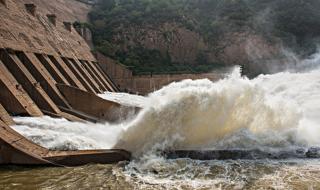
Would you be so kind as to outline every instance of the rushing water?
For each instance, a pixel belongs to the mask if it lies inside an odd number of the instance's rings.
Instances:
[[[264,159],[260,160],[247,160],[201,161],[186,159],[165,159],[160,152],[171,150],[183,149],[198,150],[237,149],[245,150],[257,149],[272,153],[286,150],[306,150],[310,147],[320,147],[320,71],[317,67],[319,55],[300,63],[300,71],[282,72],[270,75],[263,75],[251,80],[240,76],[240,71],[238,67],[224,79],[214,82],[205,79],[201,80],[186,80],[171,84],[145,97],[135,95],[107,93],[99,96],[110,100],[119,101],[123,104],[144,107],[136,117],[115,125],[107,123],[101,124],[69,122],[63,119],[55,119],[47,117],[37,118],[14,118],[18,125],[13,127],[18,131],[35,142],[52,149],[77,149],[120,148],[128,150],[133,153],[134,160],[129,163],[123,163],[116,165],[92,165],[76,168],[36,168],[32,169],[18,168],[3,168],[0,172],[0,184],[4,187],[23,187],[53,189],[66,188],[77,189],[81,188],[130,189],[284,189],[320,189],[320,161],[316,159],[311,160],[301,159],[273,160]]]
[[[147,171],[135,171],[120,164],[116,165],[89,165],[81,167],[71,168],[34,168],[6,167],[0,169],[0,189],[6,190],[19,189],[50,189],[54,190],[65,189],[115,189],[119,190],[134,189],[146,189],[150,190],[157,189],[201,189],[205,190],[212,189],[281,189],[314,190],[319,189],[320,185],[320,160],[288,160],[284,161],[280,160],[275,161],[265,160],[251,161],[245,160],[233,161],[229,160],[223,161],[200,161],[181,159],[176,160],[168,160],[154,164],[154,168],[158,169],[158,173]]]

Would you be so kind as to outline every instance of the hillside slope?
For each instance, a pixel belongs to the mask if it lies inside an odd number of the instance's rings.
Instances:
[[[266,64],[279,60],[283,63],[286,59],[282,50],[291,51],[302,57],[315,51],[317,39],[320,33],[320,1],[314,0],[299,1],[301,0],[294,0],[201,0],[105,0],[99,2],[89,16],[94,36],[94,43],[97,50],[109,56],[130,67],[137,73],[152,72],[156,73],[177,72],[206,72],[217,67],[226,66],[237,64],[243,65],[252,73],[268,72]],[[256,62],[262,63],[258,68]]]

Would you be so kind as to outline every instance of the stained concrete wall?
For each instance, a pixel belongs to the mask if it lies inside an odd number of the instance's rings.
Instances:
[[[39,6],[35,3],[36,9],[34,16],[26,9],[25,4],[34,1],[10,0],[6,0],[6,6],[0,3],[0,20],[1,24],[0,31],[0,48],[10,48],[16,50],[27,51],[67,57],[95,61],[95,59],[91,53],[89,47],[83,38],[72,28],[72,31],[67,30],[62,21],[70,21],[71,17],[63,16],[69,14],[66,12],[61,15],[59,9],[48,8],[44,10],[42,9],[43,5]],[[56,26],[51,22],[47,15],[56,15]]]
[[[130,153],[122,150],[67,151],[52,151],[35,144],[9,127],[15,124],[10,116],[39,116],[48,115],[54,117],[62,117],[72,121],[85,121],[112,120],[112,116],[100,114],[106,110],[105,114],[112,113],[111,109],[114,104],[100,98],[95,94],[107,91],[117,91],[116,87],[100,67],[86,42],[73,27],[71,23],[76,20],[84,20],[90,6],[71,0],[56,0],[52,1],[38,0],[1,0],[0,5],[0,133],[0,164],[19,164],[71,166],[92,163],[100,163],[107,164],[130,159]],[[75,90],[71,97],[66,92],[59,89],[58,85],[62,85],[66,88]],[[91,112],[86,115],[86,111]]]
[[[140,75],[133,75],[133,72],[128,67],[124,66],[109,58],[100,53],[96,53],[95,55],[104,71],[112,78],[114,82],[122,91],[126,91],[132,93],[136,93],[144,95],[159,89],[164,86],[169,84],[173,82],[177,82],[186,79],[208,79],[214,81],[218,80],[224,77],[228,70],[217,70],[210,73],[194,74],[172,74]]]
[[[132,80],[132,86],[128,87],[127,87],[129,92],[130,91],[137,92],[141,94],[147,94],[154,91],[159,89],[173,82],[176,82],[181,81],[186,79],[190,79],[194,80],[199,79],[208,79],[212,81],[216,81],[224,77],[224,72],[211,72],[213,73],[192,74],[172,74],[152,75],[146,75],[134,76]]]
[[[91,6],[72,0],[43,1],[39,0],[5,0],[4,3],[0,3],[0,88],[1,92],[0,97],[0,102],[7,111],[12,115],[19,115],[40,116],[44,114],[59,117],[65,117],[72,120],[83,119],[77,118],[79,116],[74,109],[60,92],[56,85],[61,84],[71,86],[80,90],[94,94],[101,93],[105,91],[116,91],[117,89],[108,76],[102,71],[85,40],[73,27],[71,23],[77,20],[84,21]],[[64,112],[69,109],[68,113]]]
[[[76,151],[68,152],[50,151],[29,141],[8,126],[14,124],[10,116],[14,115],[27,116],[40,116],[47,115],[55,117],[62,117],[74,121],[118,120],[109,113],[115,112],[112,108],[116,107],[116,116],[131,111],[97,97],[96,94],[106,91],[117,91],[118,89],[111,78],[103,70],[110,71],[109,74],[113,76],[119,85],[123,89],[146,93],[172,81],[197,77],[188,75],[166,76],[133,76],[131,71],[120,65],[101,60],[106,64],[99,65],[97,59],[93,56],[87,43],[69,23],[78,18],[76,11],[80,5],[73,0],[57,0],[53,1],[37,0],[1,0],[0,5],[0,139],[0,164],[31,164],[76,165],[90,163],[112,163],[130,158],[130,154],[122,150]],[[60,90],[61,85],[70,90]],[[133,108],[134,113],[140,109]],[[87,4],[83,10],[87,11]],[[214,74],[213,80],[217,78]]]
[[[32,3],[37,5],[38,9],[37,9],[41,14],[45,15],[49,13],[53,13],[59,16],[58,20],[67,20],[71,22],[78,21],[84,22],[87,21],[87,16],[92,7],[92,5],[82,3],[76,0],[15,0],[15,2],[17,2],[21,5],[23,5],[23,3],[28,4]]]

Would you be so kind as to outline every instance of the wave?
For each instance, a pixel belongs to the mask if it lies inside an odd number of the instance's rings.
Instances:
[[[188,80],[172,83],[155,92],[150,94],[146,97],[141,97],[134,95],[121,95],[121,99],[129,105],[143,104],[143,109],[133,120],[115,125],[108,124],[77,123],[47,117],[43,118],[14,118],[18,125],[13,127],[24,135],[42,145],[54,149],[60,149],[65,144],[74,149],[119,148],[131,151],[136,158],[150,152],[166,150],[183,149],[211,150],[220,149],[286,149],[294,147],[320,146],[320,69],[315,69],[302,72],[285,72],[269,75],[261,75],[251,80],[240,75],[240,68],[236,68],[233,72],[224,79],[214,82],[205,79],[199,80]],[[119,99],[119,95],[113,95],[109,93],[107,98],[115,100]],[[101,95],[102,98],[108,95]]]

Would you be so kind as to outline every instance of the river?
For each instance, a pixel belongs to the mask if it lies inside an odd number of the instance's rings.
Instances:
[[[117,101],[127,105],[139,106],[143,108],[138,115],[117,124],[103,123],[99,124],[70,122],[64,119],[55,119],[48,117],[34,118],[18,117],[14,118],[17,124],[14,128],[29,139],[47,148],[64,150],[79,149],[96,149],[121,148],[132,152],[133,157],[132,161],[115,165],[90,165],[73,168],[36,168],[6,167],[0,169],[0,189],[155,189],[320,189],[320,159],[297,158],[279,159],[253,159],[213,160],[201,161],[182,158],[178,159],[169,159],[163,156],[162,152],[170,150],[259,150],[273,154],[288,150],[305,152],[311,147],[320,147],[320,84],[319,53],[308,59],[300,62],[299,68],[267,75],[261,75],[253,79],[249,79],[240,75],[240,68],[235,68],[234,71],[221,80],[214,82],[205,79],[201,80],[189,80],[173,83],[145,97],[126,94],[117,94],[107,93],[99,96],[107,99]]]

